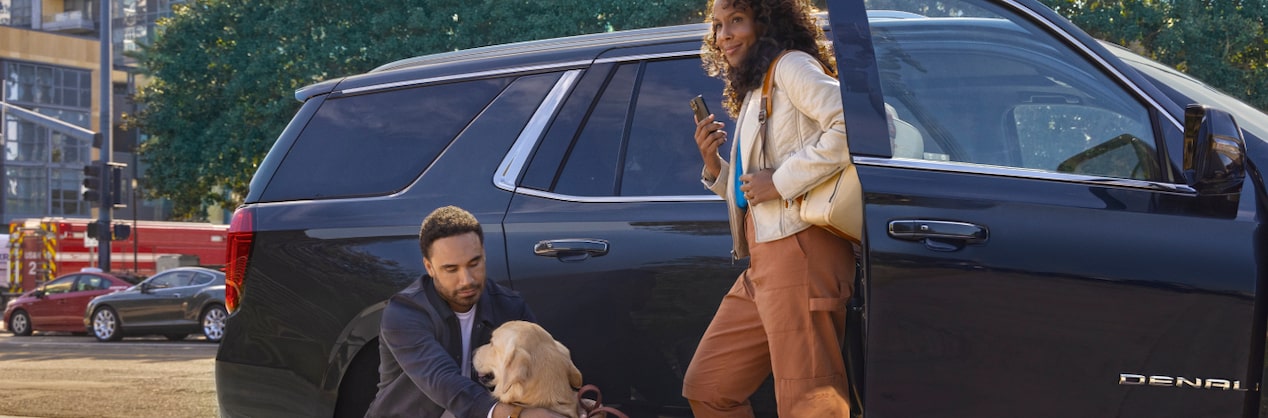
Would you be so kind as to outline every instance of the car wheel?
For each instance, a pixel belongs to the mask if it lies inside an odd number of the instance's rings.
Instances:
[[[28,315],[25,311],[17,310],[11,316],[8,326],[10,331],[17,336],[27,336],[31,335],[32,331],[30,319]]]
[[[111,307],[103,307],[96,310],[92,317],[92,328],[94,336],[100,341],[106,342],[111,341],[118,341],[121,337],[121,327],[116,313]]]
[[[173,341],[177,341],[184,340],[187,336],[189,334],[164,334],[165,337],[169,340]]]
[[[203,312],[201,319],[203,333],[207,340],[211,342],[218,342],[224,337],[225,324],[227,317],[227,312],[223,306],[217,305],[212,305]]]

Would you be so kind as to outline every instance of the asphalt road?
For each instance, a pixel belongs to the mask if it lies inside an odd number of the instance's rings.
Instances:
[[[217,345],[194,337],[174,342],[161,338],[124,338],[121,342],[102,343],[89,336],[49,333],[41,333],[28,337],[16,337],[6,332],[0,332],[0,398],[0,416],[41,417],[217,417],[219,412],[215,397],[214,360]]]

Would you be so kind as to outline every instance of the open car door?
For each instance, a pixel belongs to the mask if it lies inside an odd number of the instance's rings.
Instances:
[[[864,300],[860,356],[862,408],[868,416],[1239,416],[1257,397],[1263,337],[1253,331],[1257,284],[1253,187],[1239,181],[1221,190],[1194,188],[1184,172],[1184,103],[1176,103],[1090,37],[1037,2],[1028,0],[829,0],[831,33],[837,57],[850,146],[865,194],[865,274],[858,291]]]

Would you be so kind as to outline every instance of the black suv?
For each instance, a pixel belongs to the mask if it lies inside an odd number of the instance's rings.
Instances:
[[[1255,410],[1264,357],[1265,216],[1265,187],[1253,161],[1268,165],[1268,116],[1203,84],[1126,50],[1097,42],[1033,0],[899,0],[883,2],[887,10],[864,10],[877,1],[831,0],[829,24],[838,55],[850,142],[866,194],[866,245],[861,250],[859,322],[850,328],[849,355],[861,411],[878,416],[1229,416]],[[680,392],[682,374],[718,303],[746,262],[732,260],[724,204],[700,184],[700,160],[693,142],[689,98],[702,93],[720,111],[721,82],[704,76],[698,55],[706,24],[582,36],[437,54],[392,63],[365,74],[319,83],[295,93],[304,104],[261,165],[231,226],[228,302],[232,311],[216,362],[217,391],[223,416],[360,416],[376,390],[378,321],[386,299],[424,273],[416,235],[422,217],[438,206],[458,204],[484,223],[489,277],[522,292],[544,326],[570,348],[587,381],[602,388],[605,401],[637,416],[690,415]],[[765,389],[754,400],[762,416],[774,415]]]

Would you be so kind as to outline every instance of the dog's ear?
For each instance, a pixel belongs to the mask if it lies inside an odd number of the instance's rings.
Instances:
[[[503,370],[504,376],[498,376],[498,382],[500,386],[505,385],[505,393],[512,399],[519,399],[524,397],[525,384],[532,376],[531,368],[532,360],[532,355],[527,351],[519,347],[515,347],[507,354],[505,364]]]

